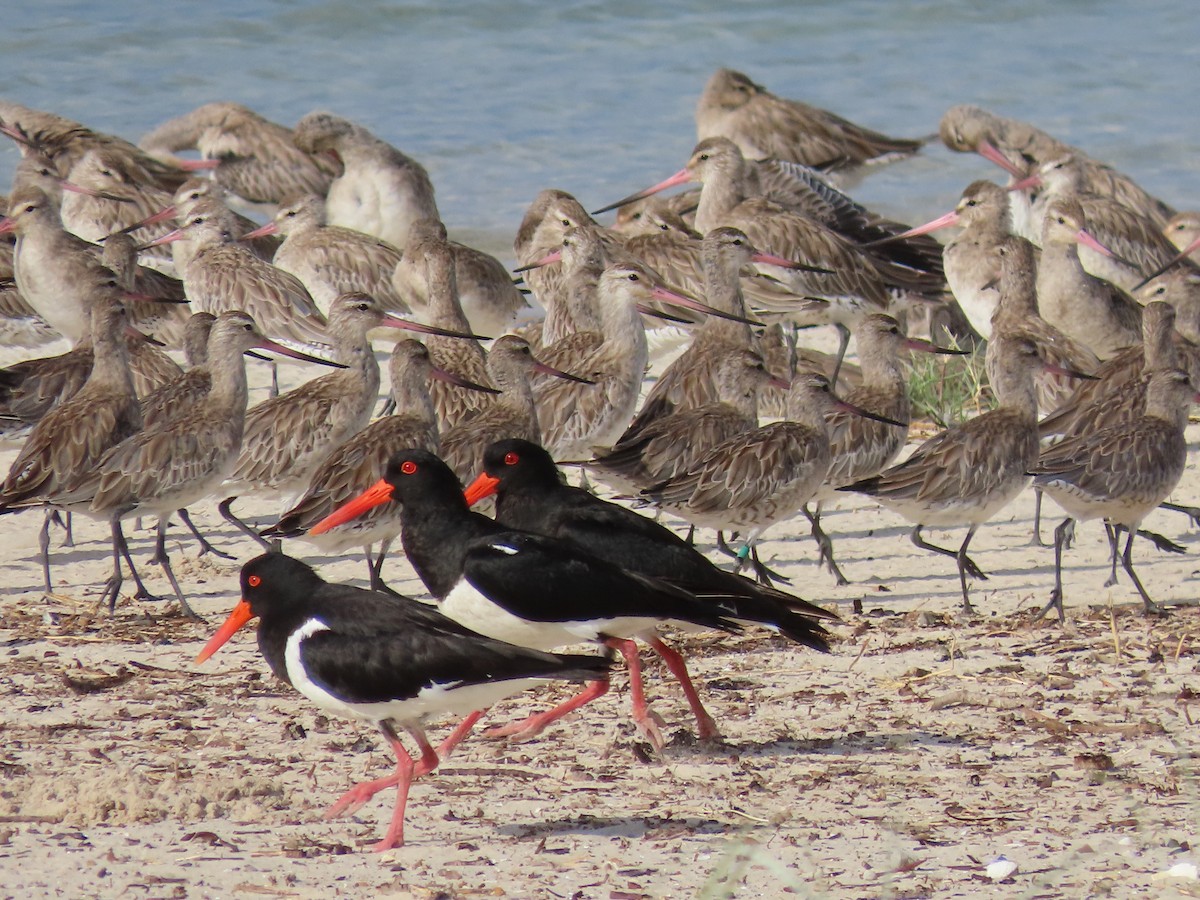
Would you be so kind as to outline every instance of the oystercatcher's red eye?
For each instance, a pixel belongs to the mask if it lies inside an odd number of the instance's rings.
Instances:
[[[260,576],[256,575],[250,575],[247,580],[249,587],[256,587],[260,586],[262,580]]]
[[[519,461],[519,457],[517,453],[513,452],[508,452],[504,458],[504,463],[509,466],[514,465]]]
[[[411,460],[403,462],[400,468],[402,473],[408,475],[414,474],[417,470],[417,464]]]

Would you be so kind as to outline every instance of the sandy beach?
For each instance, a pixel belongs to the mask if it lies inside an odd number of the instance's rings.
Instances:
[[[1140,576],[1157,601],[1178,606],[1164,619],[1148,619],[1127,577],[1105,588],[1107,543],[1099,523],[1083,523],[1065,564],[1067,623],[1031,622],[1053,585],[1053,550],[1030,545],[1033,497],[1029,491],[975,538],[971,555],[990,577],[971,586],[977,615],[962,617],[954,561],[914,549],[901,518],[852,496],[824,518],[850,585],[841,588],[818,566],[803,519],[769,531],[762,557],[791,579],[794,591],[841,614],[830,656],[803,650],[764,631],[680,636],[701,694],[723,731],[722,741],[699,745],[683,695],[658,660],[644,653],[651,704],[666,722],[667,749],[657,756],[629,723],[627,681],[619,668],[611,693],[526,744],[473,739],[412,790],[405,846],[380,855],[365,849],[385,831],[395,794],[386,790],[352,817],[326,822],[322,812],[352,783],[389,773],[394,761],[380,735],[358,724],[328,718],[268,673],[248,628],[202,667],[191,659],[236,602],[239,564],[259,552],[206,506],[191,510],[198,525],[240,561],[200,558],[180,527],[171,531],[176,572],[204,624],[178,618],[176,604],[121,600],[113,617],[95,606],[110,564],[106,525],[77,518],[73,549],[53,537],[54,596],[42,596],[36,511],[0,519],[0,897],[51,897],[725,897],[1197,896],[1198,776],[1200,617],[1196,610],[1197,532],[1184,516],[1157,511],[1145,525],[1182,543],[1189,552],[1171,556],[1140,540],[1133,551]],[[331,580],[365,583],[363,560],[323,556],[298,540],[285,546]],[[563,686],[517,697],[493,709],[486,722],[505,723],[567,696]],[[393,587],[419,597],[426,594],[398,553],[384,571]],[[247,499],[237,509],[264,526],[282,510],[278,504]],[[147,560],[153,548],[152,521],[128,532],[136,560]],[[1200,501],[1200,477],[1192,464],[1174,499]],[[165,577],[146,563],[149,589],[170,594]],[[933,532],[929,539],[957,546],[962,532]],[[1060,516],[1048,503],[1047,541]],[[448,723],[430,723],[434,741],[446,735]],[[17,449],[0,452],[6,471]]]

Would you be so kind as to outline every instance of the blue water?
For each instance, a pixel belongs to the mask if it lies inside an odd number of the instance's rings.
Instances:
[[[595,207],[678,170],[694,142],[693,106],[707,77],[719,65],[740,69],[778,94],[806,100],[883,131],[906,136],[932,133],[946,107],[965,101],[1032,122],[1135,176],[1145,187],[1182,209],[1200,207],[1200,119],[1192,91],[1200,61],[1195,5],[1183,2],[866,2],[600,2],[596,0],[413,3],[286,1],[242,3],[52,2],[6,5],[0,30],[0,96],[52,111],[135,140],[158,123],[207,101],[237,100],[284,124],[320,107],[359,121],[430,168],[443,217],[454,234],[504,254],[528,201],[543,187],[563,187]],[[951,153],[937,143],[921,157],[874,174],[852,190],[857,198],[892,215],[916,221],[948,209],[969,180],[1001,174],[982,159]],[[8,183],[17,152],[0,145],[0,186]]]

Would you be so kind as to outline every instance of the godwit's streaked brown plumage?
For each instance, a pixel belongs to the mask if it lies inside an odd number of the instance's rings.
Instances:
[[[237,239],[259,227],[258,223],[229,208],[227,204],[228,192],[220,185],[210,179],[193,177],[184,182],[173,194],[171,204],[139,222],[122,229],[123,233],[139,233],[145,226],[168,221],[180,224],[196,213],[209,212],[220,216],[223,226]],[[270,235],[253,238],[245,244],[261,259],[270,263],[282,240],[277,236]],[[194,248],[191,241],[184,239],[170,243],[173,264],[176,272],[181,272],[194,254]]]
[[[1176,249],[1162,232],[1163,223],[1109,194],[1096,193],[1088,189],[1083,164],[1077,155],[1069,154],[1046,161],[1038,170],[1035,179],[1043,186],[1034,204],[1030,230],[1024,235],[1037,242],[1057,201],[1072,200],[1079,202],[1087,231],[1101,246],[1082,244],[1079,254],[1082,264],[1089,273],[1114,283],[1126,290],[1131,290],[1144,279],[1158,272],[1177,257]]]
[[[529,265],[535,268],[526,270],[529,275],[557,256],[561,278],[553,282],[543,282],[539,301],[545,309],[545,318],[539,323],[534,323],[540,348],[548,364],[555,365],[555,354],[565,351],[576,358],[594,348],[601,330],[596,293],[598,283],[608,260],[599,226],[585,224],[565,230],[558,250]]]
[[[485,398],[486,404],[450,428],[442,431],[440,442],[442,458],[463,481],[468,480],[481,463],[484,449],[497,440],[513,437],[540,443],[542,431],[530,379],[534,371],[540,369],[549,373],[563,375],[557,371],[545,366],[536,359],[528,342],[514,335],[506,335],[496,339],[487,356],[487,369],[490,383],[500,394]]]
[[[59,356],[27,361],[10,368],[9,395],[4,405],[18,433],[47,413],[57,402],[75,393],[86,380],[92,365],[90,329],[80,330],[90,319],[93,298],[121,291],[111,270],[102,262],[98,248],[63,230],[49,197],[38,187],[24,187],[11,197],[10,218],[0,222],[0,228],[9,225],[18,233],[14,269],[19,290],[41,318],[74,344],[72,351]],[[127,337],[127,350],[136,390],[142,395],[177,376],[180,369],[168,356],[146,343],[142,337]],[[151,332],[160,321],[161,304],[131,301],[130,322]]]
[[[217,225],[264,263],[270,264],[281,242],[276,236],[265,236],[242,242],[242,236],[258,228],[258,224],[230,209],[222,199],[192,189],[185,185],[176,196],[177,202],[166,211],[175,211],[173,218],[176,225],[183,226],[194,218],[203,217]],[[170,244],[175,270],[181,279],[185,270],[200,249],[199,243],[192,237],[190,232],[184,230]],[[181,194],[188,199],[179,200]]]
[[[370,294],[386,308],[401,313],[409,312],[409,307],[393,288],[392,275],[401,258],[401,251],[388,243],[356,230],[327,223],[325,201],[317,195],[305,195],[283,202],[271,223],[244,235],[242,240],[279,233],[285,236],[272,261],[275,266],[297,277],[306,287],[320,309],[327,311],[337,296],[354,291]]]
[[[620,238],[600,226],[571,194],[558,189],[544,189],[537,195],[526,211],[514,240],[514,253],[518,267],[526,267],[559,250],[566,230],[583,226],[594,226],[598,229],[606,254],[620,249]],[[566,276],[558,266],[543,266],[525,273],[524,280],[540,304],[541,294],[557,291]]]
[[[632,259],[646,266],[661,282],[690,296],[704,298],[704,277],[702,263],[701,236],[662,201],[668,198],[658,198],[661,203],[646,208],[636,229],[623,235],[622,255],[604,253],[602,243],[600,247],[602,260],[606,254],[610,261]],[[677,308],[668,310],[657,303],[652,307],[671,316],[667,319],[647,315],[645,322],[651,361],[672,353],[688,342],[693,327],[702,317],[692,317]],[[564,235],[564,253],[569,238]],[[595,229],[596,237],[602,233]]]
[[[1151,372],[1168,368],[1181,368],[1200,377],[1200,349],[1175,331],[1176,313],[1171,304],[1153,301],[1146,305],[1143,316],[1143,341],[1122,351],[1105,362],[1094,371],[1096,379],[1079,382],[1069,397],[1038,424],[1041,437],[1071,437],[1131,420],[1143,412],[1146,386]]]
[[[717,136],[732,139],[747,157],[758,159],[770,157],[792,161],[826,171],[844,171],[908,156],[918,151],[923,141],[891,137],[853,123],[833,113],[802,102],[778,97],[739,72],[721,67],[710,77],[698,102],[695,115],[698,141]]]
[[[1036,285],[1038,310],[1045,320],[1089,348],[1101,359],[1110,358],[1122,349],[1141,343],[1141,306],[1117,285],[1089,273],[1082,264],[1080,246],[1089,234],[1083,208],[1076,200],[1067,198],[1053,201],[1047,209],[1042,236],[1043,250],[1038,264]]]
[[[71,352],[54,358],[28,360],[10,368],[6,382],[5,412],[12,417],[4,431],[11,437],[38,420],[59,402],[81,388],[91,370],[91,330],[77,331],[90,317],[93,296],[118,291],[113,274],[101,261],[99,248],[64,231],[49,196],[37,187],[24,187],[11,197],[10,218],[0,222],[0,228],[13,228],[18,234],[14,270],[18,288],[41,319],[75,344]],[[137,391],[145,393],[179,374],[179,367],[165,354],[145,343],[142,337],[127,339],[127,348]],[[134,302],[137,311],[128,316],[134,324],[155,327],[158,305]]]
[[[748,196],[761,196],[789,210],[816,220],[858,245],[887,240],[886,249],[875,250],[882,258],[937,276],[941,274],[941,246],[934,239],[921,236],[902,236],[911,226],[890,219],[868,208],[829,182],[821,173],[799,164],[773,159],[747,161],[745,190]]]
[[[7,440],[18,440],[27,437],[31,428],[59,403],[75,395],[87,380],[92,368],[92,350],[90,336],[75,347],[62,354],[23,360],[1,370],[0,381],[0,436]]]
[[[186,303],[182,281],[155,269],[139,265],[136,241],[129,234],[113,234],[104,240],[100,256],[101,263],[111,271],[118,286],[127,293],[147,298],[161,298],[162,302],[139,302],[135,303],[131,320],[138,329],[172,348],[181,348],[185,329],[191,313]]]
[[[642,492],[642,496],[696,526],[721,530],[736,529],[744,532],[744,543],[739,555],[739,569],[748,554],[760,580],[769,581],[771,573],[758,559],[755,543],[766,529],[795,515],[815,494],[827,474],[831,458],[825,414],[837,401],[825,376],[804,371],[796,375],[789,389],[788,420],[769,424],[735,436],[710,449],[687,471]]]
[[[262,540],[229,511],[232,500],[247,493],[285,495],[303,491],[313,471],[327,454],[367,425],[378,400],[380,380],[379,366],[367,334],[375,327],[419,328],[416,324],[391,316],[372,298],[359,292],[340,295],[331,308],[328,333],[343,369],[314,379],[290,391],[260,403],[249,410],[239,456],[223,487],[226,498],[218,508],[225,518],[249,536]]]
[[[752,348],[751,328],[744,323],[711,316],[702,323],[688,349],[664,370],[649,393],[636,417],[619,440],[617,447],[634,438],[642,428],[676,408],[696,408],[718,399],[713,381],[716,360],[730,349]],[[742,231],[731,227],[718,227],[709,232],[702,243],[702,264],[704,271],[704,297],[711,306],[736,316],[744,316],[746,312],[739,275],[758,251]]]
[[[586,458],[594,448],[614,445],[634,418],[643,377],[649,362],[649,349],[640,311],[654,300],[677,306],[712,309],[658,285],[651,271],[634,262],[615,262],[607,265],[597,284],[597,301],[601,326],[600,339],[593,349],[575,360],[569,368],[592,383],[541,382],[536,392],[543,433],[542,445],[558,458]],[[565,357],[549,347],[548,354],[565,363]]]
[[[811,364],[804,356],[817,356],[825,358],[825,354],[806,349],[803,354],[797,346],[796,331],[787,323],[773,322],[759,333],[752,344],[762,358],[767,371],[779,382],[771,381],[759,392],[759,415],[765,418],[782,418],[786,416],[787,389],[779,387],[778,382],[788,386],[796,373],[801,367],[832,375],[834,359],[828,357],[829,367]],[[850,371],[846,367],[839,373],[844,385],[850,382]]]
[[[124,335],[129,319],[121,302],[111,295],[96,297],[90,305],[94,365],[81,389],[37,421],[0,488],[0,512],[35,503],[60,500],[65,489],[98,465],[105,452],[140,430],[142,421],[128,364]],[[40,535],[40,544],[45,591],[52,592],[49,557],[49,526],[52,512],[48,506]]]
[[[440,448],[436,416],[428,388],[430,378],[457,379],[432,365],[427,347],[417,340],[403,339],[394,345],[389,365],[391,388],[398,413],[375,420],[328,455],[312,475],[305,494],[272,526],[261,533],[266,538],[302,536],[326,552],[342,553],[353,547],[363,547],[367,557],[371,587],[375,590],[385,589],[380,572],[389,546],[402,529],[399,506],[389,503],[376,507],[358,518],[319,535],[305,535],[318,522],[381,479],[392,455],[400,448],[421,448],[437,454]],[[380,543],[379,554],[374,557],[369,546]]]
[[[766,368],[762,357],[750,349],[729,347],[718,357],[713,378],[718,399],[700,406],[676,409],[650,422],[628,441],[623,441],[611,450],[598,452],[587,466],[603,480],[622,492],[639,491],[660,483],[688,470],[709,450],[728,439],[758,426],[758,395],[767,384],[775,380]],[[776,381],[785,392],[790,382]]]
[[[424,167],[418,162],[377,137],[362,126],[326,112],[313,112],[302,118],[295,128],[296,145],[313,154],[332,154],[342,163],[342,172],[323,194],[327,196],[329,223],[350,228],[375,236],[404,251],[412,223],[423,218],[440,219],[432,183]]]
[[[204,399],[191,408],[189,415],[170,418],[143,430],[110,450],[86,480],[73,488],[78,496],[90,496],[89,514],[108,520],[112,532],[114,569],[102,595],[112,610],[123,582],[120,558],[131,559],[120,522],[127,517],[152,514],[158,516],[158,533],[154,560],[163,567],[185,615],[194,616],[172,572],[164,543],[171,513],[212,496],[238,459],[245,419],[247,388],[243,352],[258,347],[287,355],[298,354],[266,339],[249,315],[238,310],[218,314],[209,339],[209,367],[212,377],[211,388]],[[139,581],[138,596],[150,596]]]
[[[1186,371],[1172,368],[1156,370],[1150,377],[1145,392],[1145,408],[1141,414],[1121,424],[1088,432],[1048,447],[1029,471],[1036,476],[1034,482],[1066,510],[1068,517],[1055,531],[1055,587],[1042,615],[1053,608],[1064,618],[1061,570],[1062,550],[1073,519],[1103,518],[1112,546],[1118,545],[1122,530],[1128,533],[1122,558],[1123,566],[1141,596],[1147,613],[1159,611],[1133,569],[1131,554],[1133,540],[1142,519],[1171,493],[1182,475],[1188,448],[1183,434],[1191,404],[1198,398]]]
[[[144,428],[154,427],[164,420],[190,415],[194,406],[202,401],[211,388],[211,376],[208,369],[208,344],[216,317],[209,313],[199,312],[190,316],[184,326],[181,341],[187,369],[174,379],[141,396],[140,405]],[[180,518],[200,543],[200,556],[210,552],[227,559],[235,558],[213,546],[194,524],[187,510],[182,508],[176,511]],[[106,249],[110,243],[123,235],[115,235],[106,240]]]
[[[173,191],[188,177],[188,172],[172,162],[160,161],[122,138],[94,131],[81,124],[55,114],[33,109],[12,102],[0,102],[0,132],[14,138],[23,155],[33,150],[43,153],[52,159],[60,175],[65,177],[72,167],[89,149],[98,148],[117,151],[139,167],[144,173],[143,181],[152,181],[164,190]]]
[[[1120,352],[1094,370],[1095,380],[1084,380],[1052,411],[1039,424],[1040,437],[1061,440],[1131,421],[1144,412],[1146,387],[1151,373],[1160,369],[1181,367],[1200,380],[1200,348],[1175,330],[1176,311],[1169,303],[1151,300],[1145,307],[1143,315],[1143,341]],[[1034,542],[1040,544],[1041,488],[1035,485],[1038,495],[1035,507]],[[1112,560],[1115,574],[1117,555],[1114,550]]]
[[[197,149],[204,159],[217,161],[212,177],[232,193],[250,202],[277,204],[290,197],[303,193],[325,194],[340,167],[328,156],[308,154],[295,145],[292,130],[269,121],[243,105],[230,102],[215,102],[203,105],[183,115],[163,123],[141,138],[139,145],[152,154]]]
[[[427,321],[442,328],[468,331],[470,324],[459,303],[453,252],[447,240],[430,240],[423,243],[428,299],[425,314]],[[479,385],[490,386],[484,350],[478,342],[429,336],[426,340],[434,366]],[[486,404],[485,394],[436,380],[430,386],[430,393],[438,414],[439,430],[443,433]]]
[[[124,164],[124,159],[119,153],[94,148],[83,155],[68,173],[67,181],[88,191],[67,190],[63,194],[60,212],[64,228],[91,243],[100,243],[110,234],[142,221],[172,202],[172,194],[153,185],[138,181],[139,173],[137,169]],[[145,253],[145,260],[161,268],[172,268],[170,250],[156,248]],[[167,222],[144,227],[138,238],[143,242],[166,233],[174,227]]]
[[[990,382],[1000,377],[998,367],[1004,352],[1000,346],[1005,340],[1028,339],[1036,345],[1043,359],[1065,370],[1094,374],[1100,366],[1100,359],[1088,346],[1072,337],[1040,315],[1037,291],[1037,266],[1034,249],[1028,241],[1017,236],[1011,236],[995,249],[999,269],[996,287],[999,299],[992,321],[992,337],[986,346],[986,369]],[[1043,370],[1034,374],[1039,410],[1044,413],[1057,409],[1073,392],[1079,383],[1078,379]]]
[[[1001,406],[939,433],[922,444],[905,461],[876,476],[841,488],[871,496],[915,525],[911,537],[914,545],[956,558],[965,611],[971,609],[967,588],[967,574],[980,579],[986,577],[967,555],[968,545],[979,527],[1012,501],[1029,482],[1028,472],[1038,457],[1037,404],[1032,375],[1036,367],[1045,365],[1031,340],[1006,341],[993,387]],[[930,544],[921,537],[922,528],[968,525],[968,533],[957,551]]]
[[[986,340],[991,336],[991,321],[998,299],[996,281],[999,275],[998,247],[1012,237],[1009,192],[993,182],[980,179],[967,186],[953,211],[912,229],[907,233],[919,235],[943,228],[958,225],[963,229],[948,241],[943,249],[943,269],[950,289],[974,330]]]
[[[678,215],[657,206],[649,206],[645,210],[635,231],[624,238],[623,247],[630,254],[650,267],[668,283],[698,297],[703,297],[705,288],[701,246],[702,235],[691,227]]]
[[[823,503],[835,499],[839,488],[876,475],[892,464],[906,444],[911,405],[901,361],[912,351],[936,353],[959,352],[939,348],[929,342],[907,338],[894,318],[885,314],[873,314],[863,318],[856,327],[855,334],[862,379],[858,385],[843,391],[843,399],[856,408],[869,411],[890,421],[883,421],[854,414],[843,408],[834,408],[825,413],[831,452],[830,467],[820,488],[814,496],[815,505],[806,504],[804,510],[820,548],[821,558],[841,585],[849,583],[834,561],[832,543],[820,524]]]
[[[216,317],[209,313],[200,312],[192,315],[186,324],[182,341],[187,369],[174,380],[163,385],[140,399],[143,420],[146,426],[154,425],[163,420],[181,415],[187,415],[191,406],[205,398],[211,386],[211,375],[208,368],[208,344]]]
[[[559,248],[522,269],[532,272],[549,265],[559,268],[561,277],[553,282],[543,282],[540,300],[547,312],[541,323],[534,323],[525,331],[541,343],[546,362],[558,366],[570,364],[597,350],[605,338],[599,311],[599,281],[607,265],[626,264],[638,267],[659,287],[693,296],[704,293],[698,257],[700,240],[694,233],[682,239],[697,246],[676,245],[674,234],[636,235],[623,245],[597,225],[585,224],[566,228]],[[642,309],[651,359],[657,354],[678,345],[689,333],[684,329],[703,317],[667,304],[646,301]],[[536,385],[545,379],[534,379]]]
[[[17,286],[24,298],[43,319],[74,344],[88,333],[89,306],[86,299],[96,287],[113,281],[113,274],[101,261],[99,248],[65,231],[50,197],[38,187],[25,187],[10,197],[9,226],[18,234],[13,267]],[[136,327],[145,324],[147,332],[152,332],[158,304],[135,302],[129,316]],[[170,301],[179,298],[171,296],[162,299]]]
[[[53,160],[45,153],[37,149],[26,149],[14,170],[10,193],[15,193],[24,187],[38,187],[50,197],[56,208],[61,208],[65,192],[74,192],[83,194],[96,193],[90,189],[74,184],[58,171]]]
[[[204,311],[218,315],[223,312],[240,309],[250,314],[264,331],[275,339],[285,339],[306,344],[325,342],[325,318],[302,283],[293,275],[262,261],[249,249],[235,239],[222,215],[215,210],[195,211],[180,228],[160,238],[159,242],[172,242],[185,237],[193,242],[196,251],[181,273],[187,297],[194,311]]]
[[[873,250],[880,258],[926,276],[929,291],[941,287],[941,244],[869,209],[832,185],[821,173],[800,164],[777,159],[747,159],[732,141],[717,138],[702,142],[710,153],[728,157],[721,165],[734,170],[734,161],[741,160],[727,184],[735,186],[742,199],[754,198],[770,202],[787,211],[813,219],[855,244],[876,244]],[[712,211],[727,205],[710,201],[708,215],[699,212],[700,195],[695,190],[668,197],[658,197],[655,192],[664,189],[665,183],[649,189],[617,203],[620,232],[631,237],[665,230],[687,235],[694,225],[701,232],[712,226]],[[665,271],[661,272],[668,281],[683,287],[689,287],[681,278]],[[667,180],[672,185],[683,182],[682,172]],[[745,285],[749,298],[754,299],[755,284]],[[634,218],[621,217],[630,208],[638,210]]]
[[[875,258],[819,221],[787,210],[766,198],[753,196],[748,187],[747,164],[737,146],[725,138],[711,138],[698,143],[683,171],[634,197],[690,180],[703,183],[696,219],[697,230],[704,234],[718,226],[736,227],[762,252],[807,265],[802,268],[762,267],[762,271],[778,281],[785,288],[775,294],[764,292],[753,297],[753,307],[784,315],[798,324],[834,323],[843,337],[838,357],[844,355],[850,324],[864,313],[884,311],[890,303],[889,289],[900,280],[911,280],[914,287],[921,277]],[[810,297],[825,301],[814,306]]]

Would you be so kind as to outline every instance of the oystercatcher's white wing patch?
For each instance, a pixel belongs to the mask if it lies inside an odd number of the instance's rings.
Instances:
[[[345,714],[348,706],[345,701],[336,697],[310,679],[301,659],[302,643],[311,636],[330,629],[327,624],[316,618],[311,618],[290,634],[285,646],[285,666],[292,685],[302,694],[321,708]]]
[[[462,713],[485,708],[515,693],[544,684],[546,679],[529,678],[469,683],[459,680],[432,683],[421,688],[416,696],[372,703],[353,703],[337,697],[310,679],[301,659],[302,643],[311,636],[332,629],[316,617],[307,621],[290,635],[285,646],[285,665],[291,684],[303,695],[319,707],[349,717],[374,723],[390,719],[402,722],[417,721],[427,714]]]

